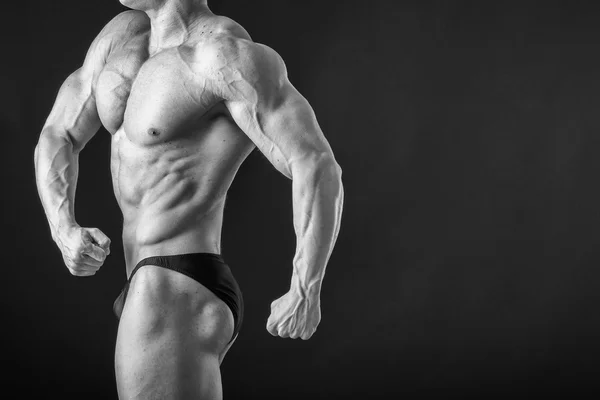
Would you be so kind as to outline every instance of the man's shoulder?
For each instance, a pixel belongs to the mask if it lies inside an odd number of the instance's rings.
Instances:
[[[223,79],[227,81],[232,77],[227,74],[243,75],[247,78],[253,78],[258,79],[262,76],[273,76],[285,72],[285,66],[282,59],[276,51],[267,45],[253,41],[246,31],[238,24],[228,19],[224,19],[214,28],[212,33],[207,40],[200,40],[194,46],[193,50],[194,70],[204,76],[208,74],[219,80]]]
[[[133,10],[128,10],[118,14],[107,23],[100,32],[97,38],[97,41],[106,41],[121,40],[133,37],[148,31],[150,28],[150,21],[147,15],[141,11]]]
[[[94,77],[101,71],[109,55],[116,47],[132,38],[143,34],[149,30],[150,24],[148,17],[142,12],[132,10],[128,10],[117,15],[108,22],[97,35],[89,47],[83,66],[80,70],[82,74]]]
[[[148,17],[144,12],[136,10],[127,10],[116,15],[105,27],[105,29],[115,32],[134,32],[141,29],[146,29],[150,27],[150,21]]]
[[[215,33],[215,37],[223,36],[228,38],[245,40],[252,41],[250,34],[246,30],[245,28],[234,20],[228,17],[224,16],[215,16],[211,22],[211,30]]]

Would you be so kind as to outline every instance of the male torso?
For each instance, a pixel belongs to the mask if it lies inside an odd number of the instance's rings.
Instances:
[[[82,65],[65,80],[40,135],[34,154],[37,187],[53,238],[71,275],[86,277],[95,275],[110,253],[110,238],[96,227],[82,227],[75,217],[74,203],[80,153],[102,124],[112,134],[111,163],[114,191],[124,216],[123,241],[129,279],[113,309],[120,316],[115,353],[115,374],[121,399],[148,399],[221,398],[220,363],[237,334],[243,305],[241,291],[221,256],[201,253],[220,253],[220,238],[225,195],[240,165],[255,145],[276,169],[292,181],[293,223],[297,240],[289,291],[272,302],[266,328],[273,336],[310,339],[320,321],[320,291],[325,269],[339,230],[343,197],[341,170],[309,104],[289,81],[283,58],[267,46],[252,42],[243,28],[231,20],[211,14],[205,0],[123,1],[137,10],[122,13],[109,22],[92,43]]]
[[[152,49],[150,43],[150,22],[143,12],[129,11],[118,16],[116,24],[100,40],[99,46],[109,46],[104,66],[95,78],[94,95],[100,120],[112,136],[111,153],[111,167],[114,192],[124,217],[123,240],[128,274],[141,258],[155,255],[200,252],[219,253],[223,209],[226,193],[241,163],[255,146],[232,120],[220,97],[211,91],[196,67],[199,62],[210,66],[213,50],[229,41],[244,40],[245,31],[229,19],[215,16],[197,21],[182,45],[160,50]]]

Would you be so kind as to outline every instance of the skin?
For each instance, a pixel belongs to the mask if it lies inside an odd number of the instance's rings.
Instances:
[[[97,228],[81,227],[75,220],[74,203],[79,154],[102,125],[111,135],[111,170],[115,196],[123,214],[123,242],[127,275],[144,257],[199,252],[220,253],[221,231],[225,196],[241,163],[257,147],[280,173],[292,180],[293,220],[297,241],[289,292],[273,302],[266,328],[273,336],[308,339],[313,335],[321,319],[320,293],[326,267],[339,231],[343,200],[340,168],[307,100],[289,82],[284,62],[274,50],[252,41],[245,29],[230,19],[212,14],[204,1],[181,0],[122,0],[122,4],[134,9],[120,14],[107,24],[91,45],[82,66],[66,79],[44,126],[35,151],[36,182],[53,238],[61,251],[67,269],[77,277],[94,276],[110,252],[110,239]],[[155,266],[144,266],[133,277],[119,325],[115,358],[117,385],[120,399],[221,399],[220,366],[233,333],[233,317],[228,307],[201,284],[176,272]]]

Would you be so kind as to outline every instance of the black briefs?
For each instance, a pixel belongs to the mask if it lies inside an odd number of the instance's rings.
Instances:
[[[192,253],[177,255],[148,257],[140,261],[133,270],[122,291],[113,304],[113,310],[116,316],[120,319],[131,280],[139,268],[146,265],[152,265],[166,268],[184,274],[206,287],[224,302],[230,309],[233,315],[234,323],[233,340],[239,332],[243,317],[244,307],[242,293],[228,266],[219,254],[207,253]]]

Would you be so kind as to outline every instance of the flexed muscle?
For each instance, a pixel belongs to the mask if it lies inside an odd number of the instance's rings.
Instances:
[[[273,49],[252,41],[246,30],[230,19],[212,14],[203,0],[121,1],[134,10],[117,15],[100,33],[90,47],[83,64],[64,83],[41,133],[35,156],[38,190],[54,237],[70,272],[81,277],[95,274],[109,254],[110,240],[98,228],[82,228],[77,224],[73,208],[79,154],[102,124],[111,135],[111,170],[115,196],[123,214],[123,241],[128,281],[115,304],[115,312],[120,318],[115,363],[120,398],[220,398],[219,364],[237,336],[243,315],[243,301],[240,289],[220,254],[221,229],[226,194],[242,162],[257,147],[279,172],[292,180],[294,224],[297,240],[289,292],[273,303],[266,329],[275,336],[310,339],[320,321],[320,293],[326,267],[339,230],[343,197],[341,170],[308,102],[288,80],[285,63]]]

